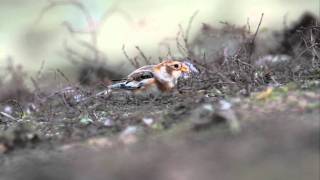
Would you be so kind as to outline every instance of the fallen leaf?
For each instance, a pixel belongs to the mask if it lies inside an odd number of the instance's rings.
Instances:
[[[257,94],[255,98],[258,100],[264,100],[270,97],[273,91],[273,88],[272,87],[268,87],[266,90],[261,92]]]

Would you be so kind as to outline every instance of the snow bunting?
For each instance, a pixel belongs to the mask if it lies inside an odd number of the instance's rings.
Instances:
[[[188,78],[190,75],[200,73],[194,66],[194,65],[188,62],[183,62],[172,60],[167,60],[157,65],[149,65],[141,67],[129,74],[124,82],[117,83],[109,86],[109,90],[120,89],[131,91],[135,94],[158,94],[163,93],[172,92],[176,85],[180,77],[184,78]]]

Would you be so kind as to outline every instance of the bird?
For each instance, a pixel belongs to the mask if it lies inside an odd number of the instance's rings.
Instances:
[[[179,78],[184,78],[186,79],[190,77],[190,75],[197,74],[199,73],[198,69],[191,63],[187,61],[166,60],[158,64],[143,66],[135,70],[126,77],[123,82],[116,83],[109,86],[107,92],[111,92],[113,90],[125,90],[131,92],[134,94],[146,95],[151,94],[157,95],[156,94],[168,93],[173,92],[177,84]]]

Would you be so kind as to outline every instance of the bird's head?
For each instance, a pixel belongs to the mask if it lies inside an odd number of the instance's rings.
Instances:
[[[168,73],[169,74],[173,77],[175,78],[179,78],[182,74],[187,73],[191,72],[190,71],[189,67],[185,64],[184,63],[179,61],[168,60],[163,62],[163,65]]]
[[[153,73],[156,79],[157,80],[162,83],[166,84],[167,88],[172,88],[177,84],[178,80],[180,77],[187,78],[190,76],[188,75],[195,73],[195,69],[198,74],[198,70],[190,63],[172,60],[167,60],[153,67]]]
[[[198,71],[192,64],[188,62],[184,62],[172,60],[167,60],[157,65],[156,68],[159,72],[167,74],[173,78],[177,79],[182,76],[184,77],[187,75],[195,73],[198,73]]]

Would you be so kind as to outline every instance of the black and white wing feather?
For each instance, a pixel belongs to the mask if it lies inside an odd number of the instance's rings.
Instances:
[[[153,66],[151,65],[149,66],[145,66],[140,68],[129,74],[127,80],[123,82],[117,83],[110,86],[110,89],[119,89],[130,90],[134,90],[138,89],[142,87],[148,83],[150,79],[154,78],[154,75],[152,71]]]

